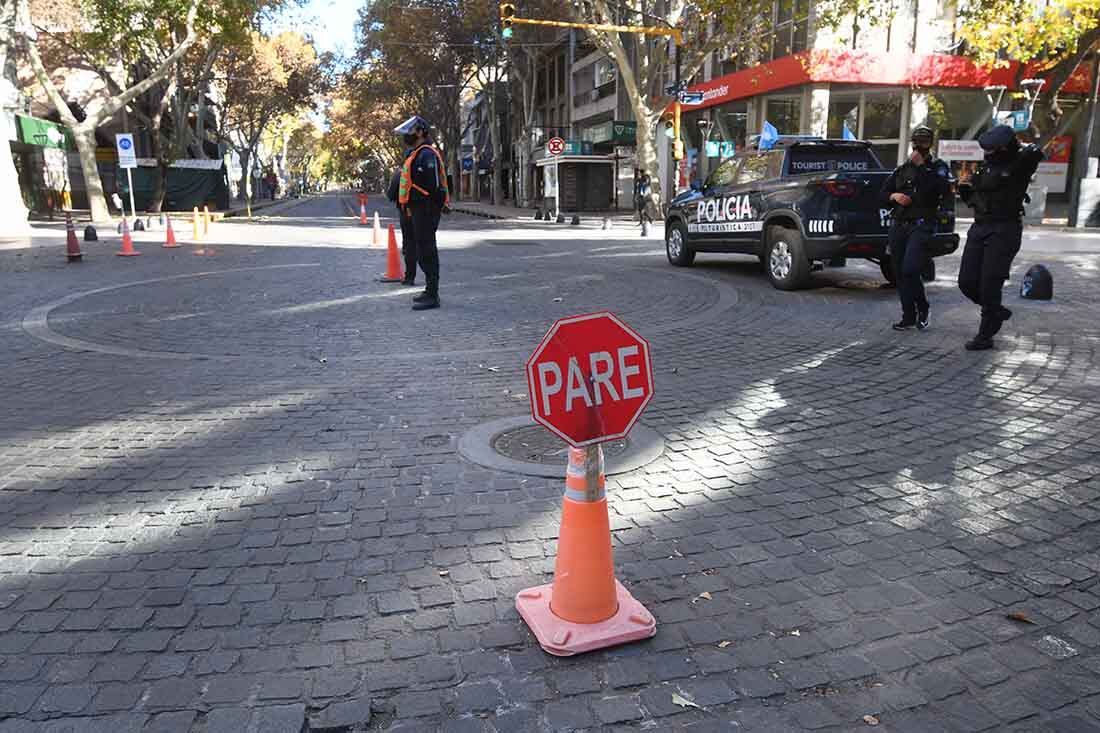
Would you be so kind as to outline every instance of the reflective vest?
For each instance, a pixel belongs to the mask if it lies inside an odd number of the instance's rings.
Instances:
[[[426,148],[432,151],[438,159],[439,165],[438,181],[444,196],[444,205],[449,206],[450,202],[444,167],[444,163],[441,153],[432,144],[424,144],[415,149],[406,159],[401,169],[398,198],[399,203],[404,207],[409,203],[412,191],[415,190],[425,197],[430,197],[430,192],[415,184],[412,179],[412,165],[421,150]]]

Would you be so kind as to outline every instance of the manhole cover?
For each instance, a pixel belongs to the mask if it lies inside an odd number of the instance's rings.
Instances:
[[[474,427],[465,432],[458,441],[458,450],[464,458],[484,467],[532,476],[562,478],[568,462],[566,443],[543,427],[532,422],[528,415],[493,420]],[[634,425],[628,438],[604,443],[605,472],[608,476],[635,470],[661,457],[664,445],[662,437],[655,431],[642,425]]]
[[[492,439],[491,447],[497,454],[517,461],[558,466],[567,464],[568,444],[545,428],[539,425],[529,425],[508,430],[499,434]],[[604,443],[603,448],[605,459],[610,459],[626,453],[628,438]]]

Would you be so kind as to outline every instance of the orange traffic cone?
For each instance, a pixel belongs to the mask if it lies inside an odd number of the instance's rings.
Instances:
[[[368,225],[368,220],[366,210],[366,204],[365,200],[361,200],[360,215],[360,225]]]
[[[379,213],[375,211],[374,218],[372,240],[372,246],[376,248],[383,246],[381,231]]]
[[[130,232],[128,223],[125,216],[122,221],[122,249],[116,253],[119,256],[139,256],[141,253],[135,250]]]
[[[82,261],[82,255],[70,212],[65,213],[67,237],[67,258],[69,262]]]
[[[387,271],[378,281],[386,283],[395,282],[400,282],[404,280],[404,275],[400,256],[398,251],[394,224],[390,224],[388,228],[388,242],[387,265]]]
[[[605,488],[602,450],[598,444],[584,448],[570,448],[557,557],[553,583],[522,590],[516,597],[516,607],[544,650],[556,656],[567,656],[655,636],[656,620],[615,578]]]
[[[163,247],[166,248],[177,248],[180,246],[177,242],[172,225],[170,216],[166,218],[166,241]]]

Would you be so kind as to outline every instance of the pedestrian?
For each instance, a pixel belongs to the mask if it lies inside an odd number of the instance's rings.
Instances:
[[[931,153],[934,137],[933,130],[923,125],[913,130],[911,137],[912,152],[906,161],[894,170],[883,185],[881,196],[884,204],[891,208],[891,221],[888,236],[889,253],[902,309],[902,319],[892,325],[893,330],[927,329],[930,322],[930,307],[921,278],[930,258],[927,247],[933,235],[940,208],[951,194],[952,179],[948,164]]]
[[[648,212],[648,201],[651,191],[651,184],[649,175],[644,170],[636,169],[635,174],[635,205],[639,218],[640,225],[644,227],[650,219]]]
[[[1013,312],[1002,305],[1002,287],[1009,276],[1013,259],[1021,247],[1023,206],[1029,199],[1026,191],[1031,179],[1045,155],[1034,143],[1022,147],[1012,128],[1006,125],[998,125],[979,136],[979,143],[984,152],[984,159],[971,179],[959,186],[960,197],[974,210],[974,222],[968,231],[957,282],[963,294],[982,308],[978,334],[964,345],[969,350],[984,350],[994,348],[993,338]]]
[[[426,280],[425,291],[413,299],[413,310],[439,309],[439,259],[437,245],[437,231],[442,213],[451,209],[443,157],[433,143],[428,122],[415,114],[394,130],[412,151],[405,158],[400,174],[398,200],[410,217],[417,258]]]
[[[417,264],[417,253],[411,220],[406,211],[406,207],[399,205],[400,186],[402,167],[398,166],[395,170],[387,190],[387,198],[397,206],[402,239],[402,252],[405,270],[404,277],[402,284],[408,286],[415,286],[415,280]],[[402,155],[402,161],[406,160],[413,152],[411,148],[407,148]]]

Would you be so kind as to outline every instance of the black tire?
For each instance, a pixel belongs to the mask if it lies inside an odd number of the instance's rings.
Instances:
[[[896,279],[891,258],[887,254],[879,261],[880,271],[888,283],[892,284],[896,284]]]
[[[936,268],[935,259],[929,258],[925,267],[922,271],[921,276],[923,282],[933,282],[936,278]]]
[[[810,282],[811,264],[805,254],[805,250],[801,234],[796,230],[778,226],[772,226],[767,229],[764,264],[766,272],[774,287],[781,290],[795,290],[805,288]]]
[[[688,232],[682,221],[677,220],[666,223],[665,231],[666,249],[666,256],[672,265],[680,267],[691,267],[694,263],[696,252],[687,246]]]

